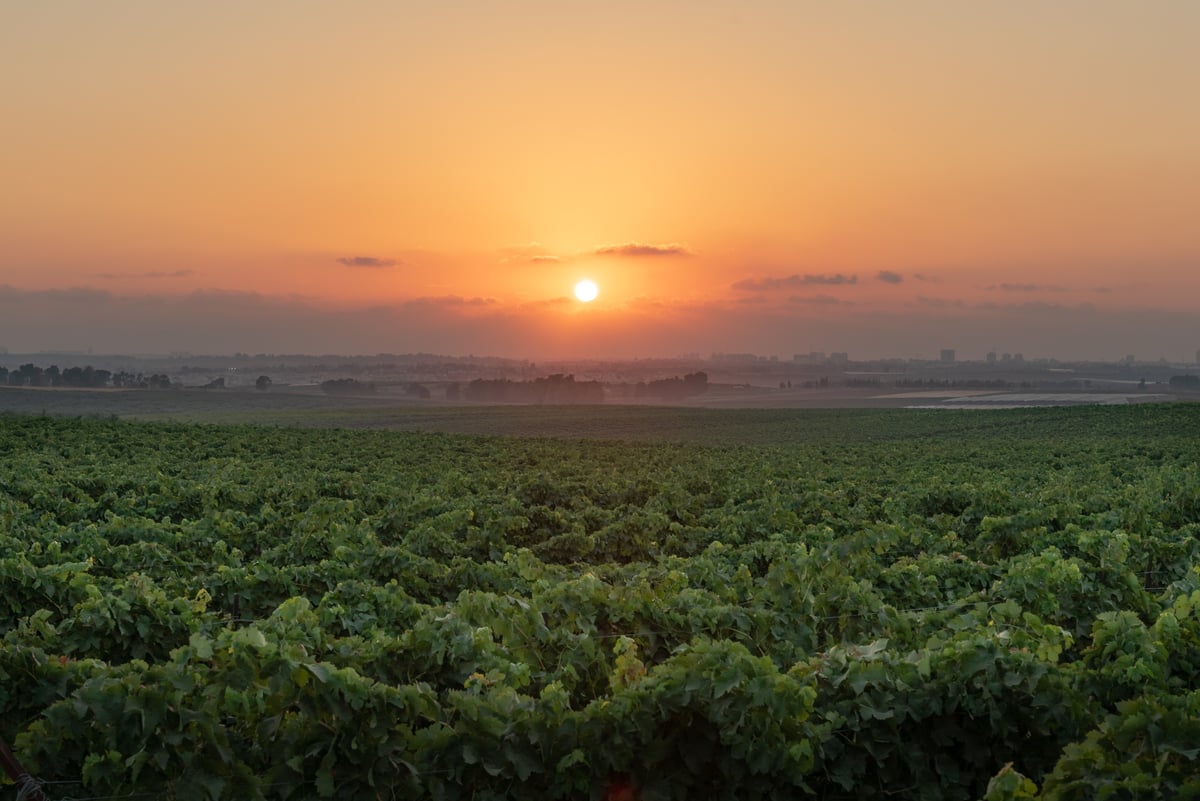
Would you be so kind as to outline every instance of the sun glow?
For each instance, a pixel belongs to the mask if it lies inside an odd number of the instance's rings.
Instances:
[[[598,295],[598,287],[593,281],[584,279],[580,281],[575,285],[574,292],[577,299],[582,302],[587,303],[595,300]]]

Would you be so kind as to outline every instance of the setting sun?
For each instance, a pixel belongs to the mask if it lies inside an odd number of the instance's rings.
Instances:
[[[592,280],[581,280],[575,285],[574,292],[577,299],[582,302],[587,303],[593,301],[598,295],[598,287]]]
[[[1200,69],[1200,2],[953,3],[891,4],[789,3],[567,3],[533,0],[521,14],[502,3],[364,3],[350,15],[331,4],[182,3],[128,2],[120,15],[101,5],[0,2],[0,88],[5,122],[0,201],[0,351],[120,353],[426,353],[514,358],[628,358],[723,353],[775,356],[848,353],[855,358],[926,358],[946,347],[964,358],[1022,353],[1026,358],[1196,360],[1200,289],[1199,104],[1191,101]]]

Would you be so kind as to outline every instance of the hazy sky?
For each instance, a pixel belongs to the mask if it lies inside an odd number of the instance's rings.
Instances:
[[[728,2],[303,2],[78,1],[0,3],[0,345],[12,351],[88,348],[125,352],[430,352],[540,357],[662,355],[719,350],[774,354],[847,349],[852,357],[932,355],[943,346],[975,359],[991,349],[1065,358],[1192,358],[1200,342],[1200,4],[1191,0]],[[585,306],[571,289],[584,276],[599,284],[600,298]]]

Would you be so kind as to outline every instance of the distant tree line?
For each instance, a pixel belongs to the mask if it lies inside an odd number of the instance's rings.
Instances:
[[[702,394],[708,390],[708,376],[704,371],[686,374],[682,377],[676,376],[669,378],[609,385],[611,394],[625,398],[650,399],[673,401]]]
[[[90,366],[61,369],[55,365],[44,368],[28,362],[13,370],[0,366],[0,384],[21,387],[113,388],[166,389],[171,387],[170,378],[164,374],[131,373],[124,371],[115,372]]]
[[[656,398],[666,400],[677,400],[702,394],[708,389],[708,375],[701,370],[694,373],[685,374],[682,378],[677,376],[669,378],[654,380],[647,382],[639,382],[635,386],[635,396]]]
[[[462,393],[465,400],[491,402],[547,404],[594,404],[604,402],[604,392],[602,384],[597,381],[576,381],[573,375],[554,374],[543,378],[518,382],[507,379],[476,379],[468,383]]]

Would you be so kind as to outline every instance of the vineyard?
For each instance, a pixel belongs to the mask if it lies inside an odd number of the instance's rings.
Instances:
[[[619,431],[613,439],[284,428],[1,416],[0,434],[0,734],[49,798],[244,799],[983,799],[1200,798],[1200,406],[1159,405],[957,412],[709,413],[677,443]],[[574,410],[602,430],[608,409]],[[767,425],[770,443],[741,434]]]

